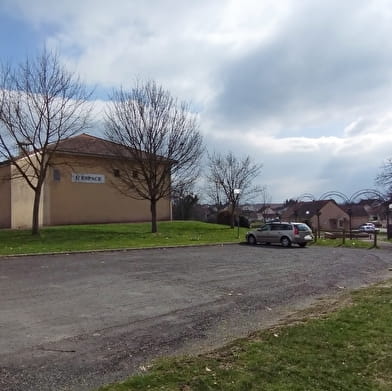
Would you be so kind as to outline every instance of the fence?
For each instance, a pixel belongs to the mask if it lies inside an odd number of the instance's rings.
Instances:
[[[359,232],[354,230],[350,231],[342,229],[344,230],[337,230],[323,231],[320,233],[322,238],[327,239],[342,239],[341,245],[345,245],[346,240],[351,240],[356,239],[369,241],[370,247],[372,248],[377,247],[379,232],[377,231],[371,233],[363,232]],[[315,238],[316,243],[318,238]]]

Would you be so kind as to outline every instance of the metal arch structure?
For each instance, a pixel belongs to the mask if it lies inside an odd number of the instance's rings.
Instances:
[[[352,203],[362,196],[367,196],[368,198],[372,198],[380,201],[380,203],[383,203],[388,201],[388,197],[380,192],[374,189],[361,189],[352,194],[350,197],[343,193],[338,191],[329,191],[321,195],[319,199],[321,200],[323,199],[327,199],[335,197],[338,197],[346,203],[348,204]]]
[[[334,199],[336,198],[334,197],[338,197],[345,203],[350,203],[350,198],[345,195],[344,193],[337,191],[329,191],[325,193],[324,193],[320,196],[319,200]]]
[[[367,196],[368,198],[373,197],[373,201],[374,200],[378,201],[377,207],[384,207],[386,217],[387,231],[387,238],[388,240],[392,238],[392,229],[390,223],[390,214],[391,210],[390,206],[392,205],[392,196],[387,194],[383,194],[375,189],[365,189],[358,191],[352,195],[352,199],[354,200],[361,196]]]
[[[371,198],[374,199],[381,202],[379,203],[382,204],[386,202],[388,202],[388,197],[380,192],[374,189],[363,189],[356,192],[352,195],[350,199],[351,201],[352,202],[358,199],[359,197],[363,196],[367,196],[367,198],[373,197]]]
[[[351,237],[351,225],[352,211],[349,206],[357,201],[360,197],[364,197],[378,201],[378,206],[383,206],[386,208],[387,226],[387,234],[388,240],[392,235],[389,228],[389,224],[390,204],[392,204],[392,199],[390,196],[383,194],[379,191],[375,189],[362,189],[355,192],[350,196],[348,196],[342,192],[333,190],[324,193],[320,196],[318,200],[334,199],[332,200],[336,201],[338,199],[348,206],[346,211],[349,216],[349,221],[350,239]],[[317,200],[312,193],[304,193],[295,199],[299,202],[307,200],[313,201]]]
[[[337,191],[330,191],[321,195],[320,199],[332,199],[336,201],[335,198],[338,197],[348,206],[351,202],[351,198],[347,197],[344,193]],[[350,241],[352,238],[352,211],[350,207],[348,207],[346,211],[349,217],[349,229]]]
[[[316,197],[313,194],[309,193],[304,193],[302,194],[296,198],[297,203],[298,202],[301,202],[307,199],[311,201],[316,201]]]

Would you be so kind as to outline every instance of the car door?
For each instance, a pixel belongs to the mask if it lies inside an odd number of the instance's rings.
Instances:
[[[273,226],[272,224],[272,229],[269,242],[274,243],[279,243],[282,236],[284,236],[284,232],[283,231],[285,227],[285,225],[283,224],[274,224]]]
[[[269,242],[269,240],[271,233],[271,226],[267,224],[257,229],[256,234],[256,240],[261,243],[264,242]]]

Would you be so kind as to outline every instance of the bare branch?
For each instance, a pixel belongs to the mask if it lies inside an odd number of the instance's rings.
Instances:
[[[88,103],[91,94],[87,92],[78,77],[61,66],[56,54],[44,50],[41,54],[31,61],[27,60],[13,70],[8,64],[1,67],[0,84],[0,155],[7,160],[16,168],[17,175],[23,177],[35,194],[33,216],[33,233],[38,233],[38,212],[41,189],[50,163],[60,141],[78,133],[87,127],[92,107]]]
[[[207,194],[213,199],[214,203],[220,204],[224,198],[223,203],[228,205],[231,218],[231,225],[234,226],[234,215],[235,209],[238,205],[240,199],[246,199],[253,195],[256,196],[262,192],[263,188],[252,186],[252,182],[261,172],[262,165],[252,163],[251,158],[248,156],[238,160],[233,153],[229,152],[227,155],[214,154],[208,156],[208,166],[209,172],[207,177],[208,185]],[[236,191],[237,189],[241,192]]]
[[[198,174],[198,169],[203,150],[201,135],[199,131],[196,117],[192,115],[187,104],[179,102],[160,86],[152,81],[144,83],[138,82],[134,88],[129,91],[122,89],[116,90],[112,93],[110,106],[106,114],[106,137],[111,141],[123,147],[119,149],[117,153],[119,157],[118,168],[121,172],[120,179],[123,194],[127,192],[130,197],[149,200],[151,205],[152,221],[152,231],[156,233],[156,204],[160,199],[170,197],[173,187],[179,184],[190,183],[194,181]]]
[[[391,158],[386,161],[382,167],[380,174],[376,177],[376,183],[386,188],[388,192],[391,196],[392,198],[392,158]]]

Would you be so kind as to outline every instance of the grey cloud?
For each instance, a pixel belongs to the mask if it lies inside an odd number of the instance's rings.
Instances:
[[[221,70],[220,81],[222,88],[213,108],[217,119],[235,125],[250,125],[261,118],[279,118],[300,116],[310,111],[330,114],[332,110],[345,111],[360,106],[370,106],[375,103],[383,105],[380,94],[390,91],[391,81],[392,46],[388,39],[392,34],[392,21],[379,19],[379,15],[366,13],[365,2],[357,1],[340,5],[330,2],[321,9],[319,1],[293,14],[281,31],[267,43],[255,49],[247,55],[227,65]]]

